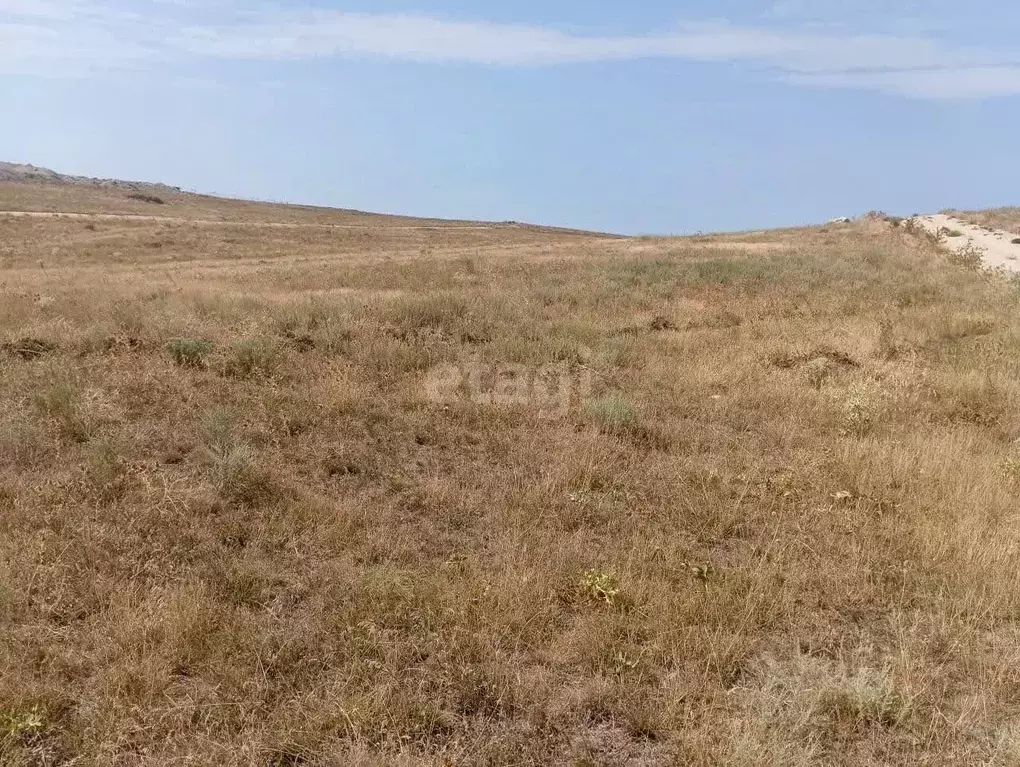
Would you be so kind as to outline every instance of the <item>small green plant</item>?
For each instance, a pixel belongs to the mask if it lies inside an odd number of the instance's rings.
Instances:
[[[244,441],[239,440],[235,434],[236,416],[228,410],[218,409],[210,412],[203,421],[200,432],[205,445],[202,454],[209,471],[212,484],[223,498],[229,501],[251,507],[257,507],[273,500],[279,493],[270,476],[259,467],[256,449]]]
[[[808,361],[805,366],[805,370],[809,384],[816,389],[820,389],[825,382],[831,377],[834,367],[834,363],[826,357],[820,356]]]
[[[1020,453],[1015,451],[1000,462],[1000,470],[1003,477],[1011,482],[1020,483]]]
[[[197,368],[205,367],[206,358],[213,348],[213,344],[207,340],[187,338],[177,338],[169,341],[167,345],[168,352],[175,363],[180,366]]]
[[[639,419],[639,411],[625,396],[619,393],[614,393],[605,397],[586,402],[584,408],[585,412],[598,423],[601,428],[610,432],[618,432],[636,426]]]
[[[876,394],[872,389],[858,383],[850,389],[841,405],[841,430],[844,435],[853,436],[863,436],[871,432],[877,423],[880,413],[880,403]]]
[[[128,479],[127,462],[116,444],[106,439],[102,439],[90,444],[86,451],[84,464],[82,469],[84,481],[90,493],[102,502],[109,503],[121,498],[128,488]]]
[[[248,378],[260,375],[270,375],[276,367],[279,355],[279,349],[275,344],[264,339],[245,339],[237,342],[232,346],[224,363],[223,370],[224,375],[235,378]]]
[[[581,581],[581,588],[587,598],[594,601],[602,602],[609,605],[613,605],[620,593],[620,588],[616,575],[600,570],[592,569],[585,572]]]
[[[85,416],[79,404],[79,392],[72,384],[65,382],[59,382],[37,396],[36,400],[38,408],[56,423],[63,435],[75,442],[83,443],[88,441],[92,435],[94,430]]]
[[[13,711],[0,718],[0,753],[3,753],[5,744],[16,745],[29,745],[37,741],[46,730],[47,720],[45,713],[37,704],[27,709]]]

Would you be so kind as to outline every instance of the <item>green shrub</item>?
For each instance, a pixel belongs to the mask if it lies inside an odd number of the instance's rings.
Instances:
[[[182,367],[205,367],[206,358],[213,348],[213,344],[207,340],[186,338],[177,338],[168,342],[167,349],[174,362]]]
[[[608,605],[613,605],[620,592],[620,584],[615,574],[597,569],[592,569],[585,572],[581,580],[580,587],[585,597],[593,602],[602,602]]]
[[[279,489],[271,477],[260,465],[256,449],[237,435],[237,414],[227,409],[219,408],[208,412],[202,420],[199,433],[204,444],[200,454],[209,472],[209,479],[222,498],[230,502],[254,508],[270,503],[279,496]]]
[[[95,428],[80,407],[78,390],[71,384],[64,382],[59,382],[37,396],[36,401],[40,410],[55,422],[64,436],[75,442],[86,443],[94,434]]]
[[[39,745],[48,727],[48,719],[45,711],[36,704],[28,708],[19,709],[3,712],[0,716],[0,754],[13,754],[15,750],[35,750],[30,747]],[[4,764],[26,763],[41,764],[50,762],[39,761],[21,762],[16,760],[8,762],[5,758]]]
[[[614,393],[605,397],[585,403],[584,408],[588,415],[599,424],[600,428],[610,432],[619,432],[638,425],[639,411],[626,397],[619,393]]]
[[[235,378],[246,378],[270,375],[276,368],[279,356],[279,349],[275,343],[264,339],[246,339],[234,343],[231,347],[223,366],[223,374]]]
[[[92,442],[86,449],[82,469],[85,486],[94,497],[103,503],[110,503],[122,497],[128,489],[129,479],[127,462],[122,452],[116,444],[106,439]]]

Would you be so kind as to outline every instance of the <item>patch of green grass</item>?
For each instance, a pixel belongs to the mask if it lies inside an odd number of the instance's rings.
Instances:
[[[614,433],[635,427],[639,421],[639,411],[636,406],[621,393],[613,393],[607,396],[584,403],[584,410],[603,430]]]
[[[686,266],[685,280],[688,284],[728,286],[768,282],[775,270],[770,268],[770,262],[761,258],[731,257],[720,257],[695,261]]]
[[[88,441],[95,431],[80,405],[79,391],[75,385],[65,381],[59,381],[46,390],[37,395],[36,402],[40,410],[55,423],[63,435],[75,442],[83,443]]]
[[[38,737],[46,728],[47,720],[46,713],[37,705],[23,709],[11,711],[0,717],[0,744],[13,741],[29,741]]]
[[[128,484],[127,462],[121,449],[113,442],[107,439],[92,441],[86,448],[82,470],[85,484],[89,494],[102,503],[110,503],[122,497],[127,490]]]
[[[211,482],[221,497],[230,502],[251,508],[257,508],[267,505],[279,497],[279,489],[259,463],[257,450],[237,435],[237,416],[228,409],[215,409],[207,414],[201,423],[200,432],[204,445],[201,454],[208,469]]]
[[[244,379],[259,376],[268,376],[274,372],[280,359],[280,348],[273,342],[266,339],[243,339],[232,344],[223,363],[222,373],[228,377]]]
[[[185,367],[200,368],[206,366],[206,359],[213,349],[213,344],[207,340],[190,338],[177,338],[169,341],[166,348],[171,357],[176,364]]]
[[[591,569],[584,573],[581,580],[581,588],[586,598],[609,605],[613,605],[621,590],[619,582],[615,574],[597,569]]]

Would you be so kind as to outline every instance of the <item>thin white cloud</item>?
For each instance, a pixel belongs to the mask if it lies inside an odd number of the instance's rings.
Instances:
[[[8,17],[25,17],[37,19],[60,20],[67,21],[73,19],[80,4],[71,0],[0,0],[0,13]]]
[[[232,0],[196,4],[188,0],[158,0],[144,6],[119,0],[0,0],[0,73],[58,74],[87,73],[102,69],[153,67],[206,59],[269,61],[337,57],[367,57],[424,62],[446,62],[501,66],[539,66],[661,58],[706,62],[734,62],[771,71],[788,82],[804,85],[857,88],[925,98],[987,97],[1020,94],[1020,54],[963,48],[941,40],[915,36],[843,34],[828,30],[687,23],[657,34],[633,36],[582,36],[542,26],[452,20],[425,15],[352,13],[309,9],[297,10],[274,4],[242,5]],[[212,15],[218,23],[196,23]]]
[[[702,61],[744,61],[804,71],[832,71],[866,64],[873,67],[915,67],[966,61],[975,55],[949,50],[935,42],[917,38],[878,36],[842,36],[741,27],[725,24],[686,24],[669,33],[643,36],[589,37],[570,35],[545,27],[442,20],[426,16],[318,12],[310,14],[279,14],[271,24],[190,28],[174,44],[197,54],[227,58],[277,59],[359,55],[426,61],[535,66],[569,63],[654,58],[675,58]]]
[[[63,77],[85,77],[100,71],[115,69],[139,69],[168,56],[168,51],[159,41],[169,29],[161,19],[144,15],[124,6],[96,4],[90,0],[0,0],[0,74],[15,74]]]
[[[794,84],[822,87],[835,87],[876,90],[890,94],[929,99],[989,98],[1020,94],[1020,66],[1006,66],[904,71],[827,73],[823,74],[790,74],[785,78]]]

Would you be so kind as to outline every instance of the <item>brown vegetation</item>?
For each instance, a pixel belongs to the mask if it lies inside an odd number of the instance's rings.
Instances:
[[[873,220],[834,230],[795,230],[728,237],[624,240],[515,227],[457,227],[362,217],[363,229],[323,228],[330,215],[237,203],[240,218],[295,226],[207,225],[143,220],[0,219],[0,764],[440,765],[1013,764],[1020,756],[1018,466],[1018,292],[1000,278],[952,264],[931,243]],[[465,397],[441,404],[423,394],[428,371],[449,364],[547,366],[591,375],[593,390],[561,417]],[[165,216],[210,219],[233,210],[228,202],[189,198],[160,207]],[[72,211],[88,201],[0,187],[0,203],[27,194]]]
[[[1000,208],[980,211],[949,211],[950,214],[968,222],[979,226],[1020,234],[1020,207],[1004,207]]]

